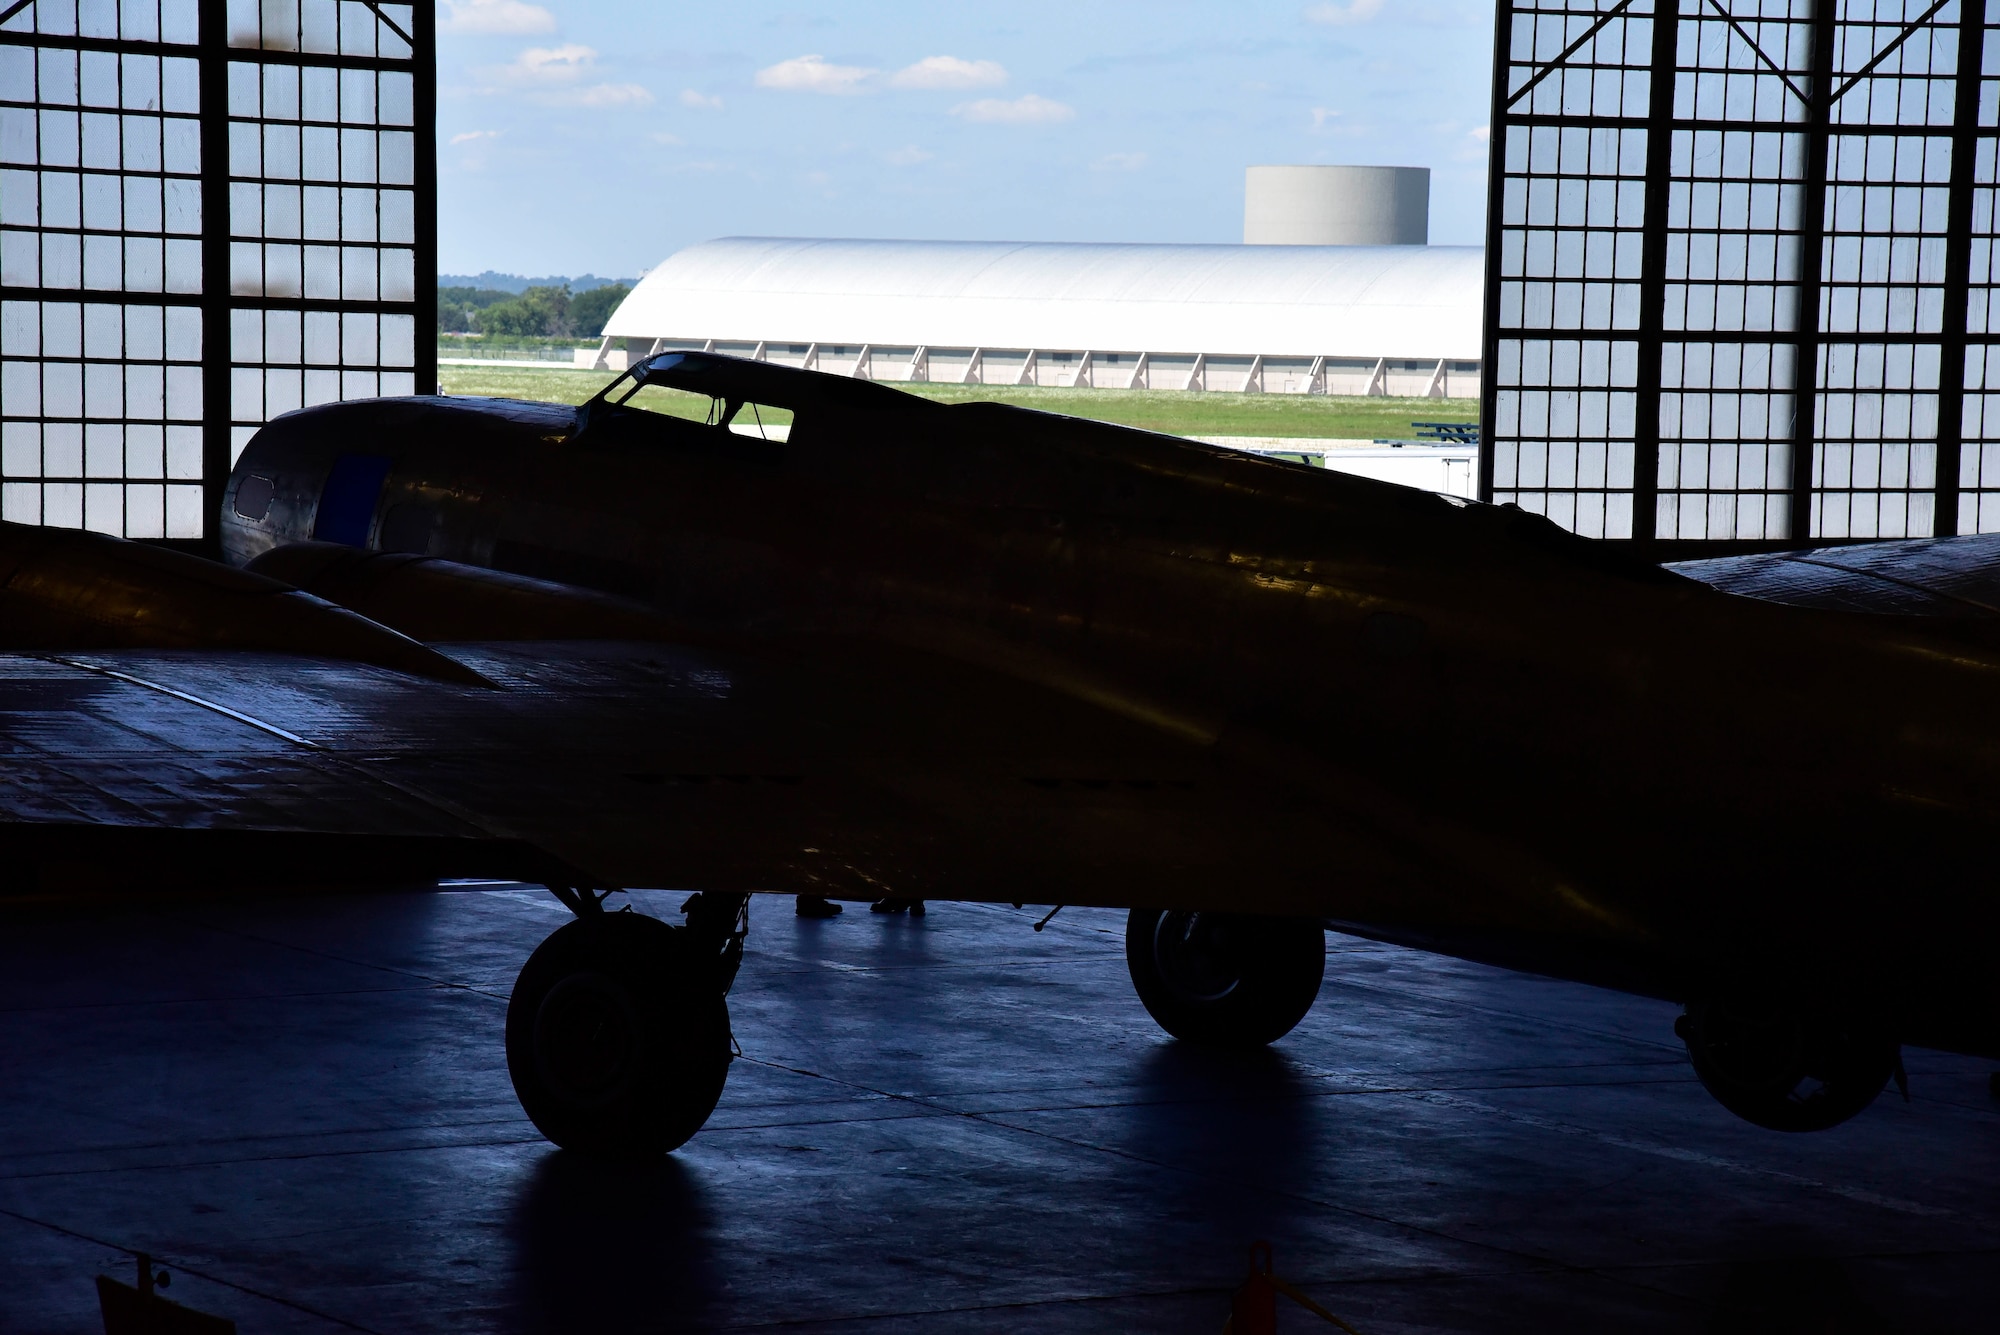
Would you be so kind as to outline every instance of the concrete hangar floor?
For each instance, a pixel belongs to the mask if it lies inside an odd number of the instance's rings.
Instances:
[[[1982,1063],[1910,1052],[1911,1103],[1890,1092],[1856,1120],[1819,1136],[1782,1136],[1736,1121],[1697,1085],[1671,1032],[1671,1007],[1334,936],[1319,1004],[1297,1031],[1256,1059],[1210,1058],[1165,1038],[1131,995],[1118,913],[1068,909],[1036,936],[1033,911],[937,903],[927,917],[795,919],[786,900],[760,900],[732,1008],[743,1055],[709,1127],[656,1170],[608,1169],[552,1149],[521,1116],[500,1057],[503,1002],[522,958],[566,913],[539,889],[501,887],[386,896],[205,903],[6,917],[0,939],[0,1331],[97,1331],[94,1274],[128,1275],[141,1248],[174,1274],[169,1296],[255,1332],[786,1330],[840,1332],[1220,1330],[1252,1240],[1274,1243],[1278,1271],[1368,1335],[1418,1331],[1993,1331],[2000,1300],[2000,1118]],[[670,914],[679,897],[644,895],[642,910]],[[1293,1308],[1280,1329],[1329,1329]]]

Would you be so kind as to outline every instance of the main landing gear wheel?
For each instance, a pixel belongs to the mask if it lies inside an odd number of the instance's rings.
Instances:
[[[1674,1028],[1685,1043],[1698,1078],[1713,1097],[1735,1115],[1767,1129],[1796,1132],[1825,1130],[1849,1119],[1870,1105],[1900,1067],[1899,1044],[1878,1026],[1806,1016],[1780,1006],[1712,1001],[1690,1004]]]
[[[538,1130],[558,1146],[585,1153],[626,1158],[656,1156],[679,1147],[702,1126],[720,1099],[733,1052],[728,1017],[713,958],[699,957],[686,930],[640,914],[593,912],[558,929],[535,950],[521,970],[508,1009],[505,1038],[509,1071],[519,1100]]]
[[[1323,979],[1325,955],[1324,930],[1316,920],[1135,909],[1127,916],[1126,945],[1128,967],[1140,1000],[1159,1025],[1175,1038],[1216,1047],[1247,1048],[1269,1044],[1290,1031],[1311,1008]]]

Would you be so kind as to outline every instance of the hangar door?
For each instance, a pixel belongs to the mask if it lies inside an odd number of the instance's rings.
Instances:
[[[434,18],[432,5],[345,0],[0,0],[0,518],[205,544],[234,455],[263,420],[289,409],[342,398],[435,392]]]
[[[1499,0],[1489,182],[1482,496],[1534,510],[1581,534],[1640,541],[1782,546],[1825,540],[1943,535],[2000,529],[2000,361],[1994,360],[1994,221],[2000,51],[1984,0]]]

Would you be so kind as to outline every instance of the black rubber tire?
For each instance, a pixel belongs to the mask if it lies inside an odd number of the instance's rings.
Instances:
[[[694,967],[682,929],[637,913],[607,913],[574,920],[549,936],[524,963],[509,1003],[506,1024],[507,1063],[517,1096],[532,1122],[550,1141],[568,1150],[617,1158],[657,1157],[682,1145],[704,1124],[719,1100],[733,1055],[726,1002],[713,985],[713,968]]]
[[[1325,960],[1324,928],[1316,920],[1135,909],[1127,916],[1126,949],[1129,971],[1140,1000],[1161,1027],[1176,1038],[1207,1046],[1242,1049],[1267,1045],[1289,1032],[1310,1010],[1323,980]]]
[[[1785,1132],[1823,1131],[1848,1120],[1873,1103],[1896,1069],[1899,1046],[1888,1033],[1862,1023],[1815,1020],[1776,1007],[1714,1002],[1691,1003],[1674,1028],[1686,1046],[1695,1071],[1707,1091],[1730,1112],[1758,1126]]]

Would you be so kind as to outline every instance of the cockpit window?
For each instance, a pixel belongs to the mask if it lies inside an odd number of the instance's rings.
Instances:
[[[821,414],[843,410],[858,413],[933,411],[928,401],[867,381],[707,353],[664,352],[638,362],[577,409],[574,428],[564,439],[573,442],[592,436],[599,428],[623,420],[634,425],[643,414],[706,427],[719,438],[736,435],[773,443],[790,441],[800,412],[812,431]],[[688,435],[685,427],[674,427],[666,433],[690,445],[700,441],[703,433]],[[757,457],[782,458],[782,451]],[[624,439],[625,433],[618,431],[608,438]]]
[[[615,393],[608,401],[620,406],[703,423],[711,426],[727,424],[734,433],[775,440],[785,438],[794,419],[791,410],[768,405],[733,401],[657,384],[639,384],[636,389],[621,399]]]
[[[607,399],[611,404],[714,425],[720,402],[711,396],[658,384],[635,383],[628,392],[621,395],[615,391]]]

